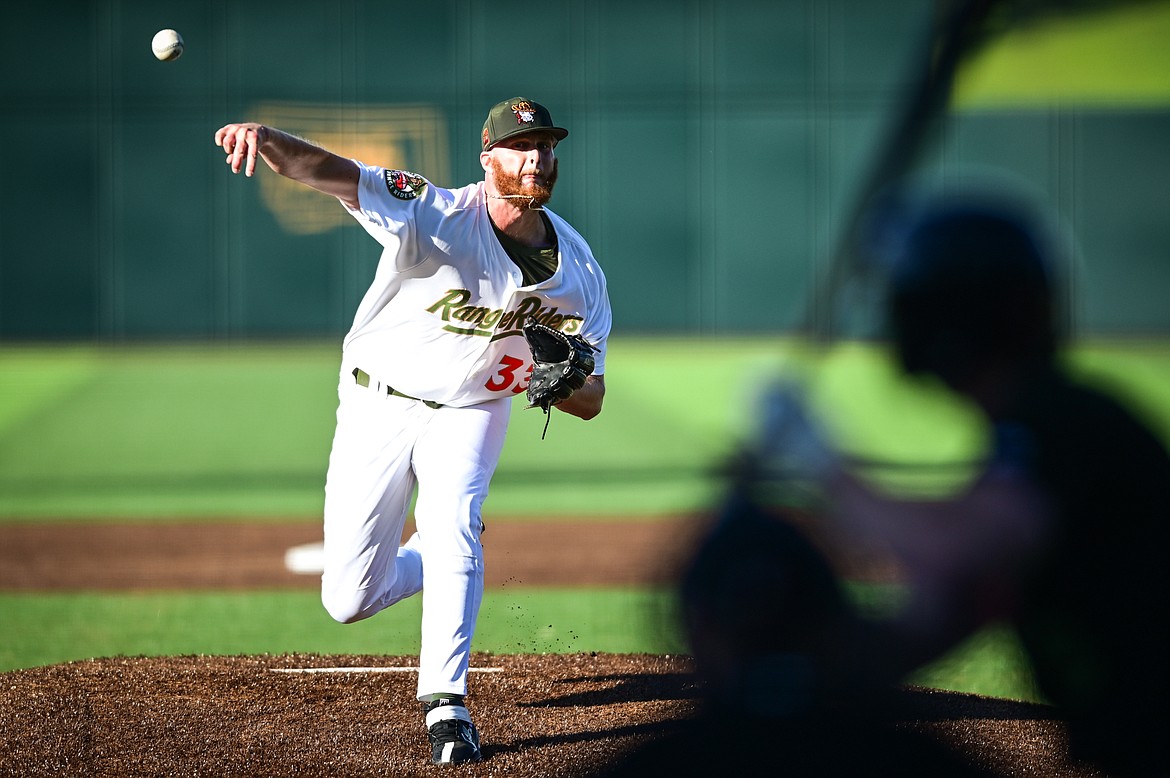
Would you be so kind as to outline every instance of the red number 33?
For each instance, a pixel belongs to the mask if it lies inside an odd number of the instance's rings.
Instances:
[[[526,361],[506,355],[501,358],[499,368],[485,384],[486,388],[492,391],[500,392],[509,389],[515,394],[519,394],[527,390],[532,371],[531,363],[520,377],[516,374],[525,365]]]

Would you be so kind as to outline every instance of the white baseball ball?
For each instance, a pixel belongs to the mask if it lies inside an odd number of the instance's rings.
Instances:
[[[180,57],[184,49],[184,41],[178,32],[172,29],[162,29],[154,35],[151,46],[154,56],[161,61],[173,61]]]

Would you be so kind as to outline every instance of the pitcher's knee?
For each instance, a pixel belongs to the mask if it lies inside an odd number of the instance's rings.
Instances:
[[[340,623],[349,624],[362,620],[371,614],[368,609],[368,604],[361,592],[345,591],[333,591],[323,589],[321,598],[323,606],[331,618]]]

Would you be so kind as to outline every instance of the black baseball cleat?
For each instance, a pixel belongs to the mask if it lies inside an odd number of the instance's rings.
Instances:
[[[477,728],[472,724],[467,708],[461,705],[441,704],[428,709],[426,716],[428,737],[432,747],[432,763],[437,764],[457,764],[480,761],[482,756]]]

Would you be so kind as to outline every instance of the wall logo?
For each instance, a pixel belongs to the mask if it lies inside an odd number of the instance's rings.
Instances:
[[[416,177],[407,170],[421,170],[430,180],[446,181],[451,179],[447,120],[437,106],[428,104],[383,105],[324,103],[282,103],[257,104],[248,113],[261,122],[309,139],[342,156],[400,172],[407,177]],[[318,193],[281,176],[258,175],[262,202],[286,232],[299,235],[322,233],[340,227],[361,227],[342,207],[334,207]],[[407,188],[395,191],[390,180],[391,194],[409,200],[420,193],[412,179],[407,179]]]

